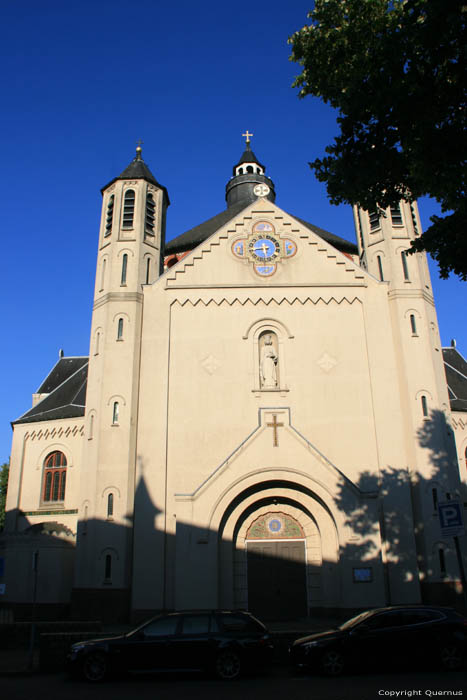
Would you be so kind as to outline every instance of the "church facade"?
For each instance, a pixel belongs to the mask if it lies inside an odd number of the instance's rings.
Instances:
[[[248,143],[226,186],[226,210],[165,244],[165,224],[169,197],[142,159],[141,148],[125,171],[104,187],[89,357],[61,357],[33,396],[33,407],[13,423],[14,429],[5,531],[0,540],[2,604],[24,611],[34,596],[45,614],[110,619],[138,618],[158,610],[193,608],[246,608],[264,618],[292,618],[399,603],[454,602],[460,598],[459,568],[454,544],[441,536],[437,506],[444,500],[466,500],[467,408],[467,365],[455,347],[442,350],[427,262],[423,254],[405,255],[421,229],[416,203],[373,212],[355,209],[356,245],[289,214],[276,205],[274,185]]]

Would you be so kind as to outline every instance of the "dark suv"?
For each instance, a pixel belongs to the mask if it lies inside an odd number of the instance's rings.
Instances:
[[[273,648],[270,636],[265,626],[249,613],[242,611],[209,610],[205,611],[181,611],[156,616],[130,632],[123,635],[80,642],[72,645],[67,658],[67,668],[73,674],[81,674],[86,680],[96,682],[104,680],[106,676],[117,672],[140,673],[150,673],[168,671],[213,671],[220,679],[229,680],[236,679],[245,668],[256,668],[270,660]]]
[[[320,670],[328,675],[338,675],[345,671],[357,669],[371,671],[375,668],[385,668],[405,665],[411,667],[430,664],[440,665],[448,670],[458,670],[464,665],[467,648],[467,619],[451,608],[418,605],[414,606],[396,606],[366,611],[349,620],[337,628],[307,636],[296,640],[290,648],[290,661],[296,666]]]

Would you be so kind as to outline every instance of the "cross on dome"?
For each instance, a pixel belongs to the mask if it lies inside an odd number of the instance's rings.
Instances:
[[[249,133],[248,129],[245,133],[241,135],[246,138],[246,142],[247,144],[250,143],[250,137],[254,136],[254,134],[253,133]]]

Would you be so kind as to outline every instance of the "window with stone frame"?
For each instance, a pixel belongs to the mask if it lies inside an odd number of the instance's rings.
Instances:
[[[123,213],[122,228],[132,228],[134,221],[135,199],[135,191],[131,189],[126,191],[124,197],[123,209]]]
[[[59,502],[63,501],[65,497],[66,481],[67,461],[63,452],[59,451],[54,451],[47,456],[44,461],[44,472],[43,477],[42,500],[45,502]]]

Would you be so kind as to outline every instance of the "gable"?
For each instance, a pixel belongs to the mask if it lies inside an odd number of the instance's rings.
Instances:
[[[291,216],[267,200],[259,199],[226,223],[188,255],[167,271],[160,281],[168,288],[178,288],[215,286],[224,287],[250,287],[266,288],[332,285],[345,287],[366,285],[367,275],[351,258],[326,241],[308,225]],[[264,242],[268,245],[276,247],[271,258]],[[263,253],[258,247],[262,241]]]

